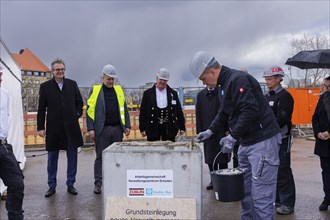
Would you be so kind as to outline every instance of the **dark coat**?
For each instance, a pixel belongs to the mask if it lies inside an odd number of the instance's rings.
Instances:
[[[328,91],[327,91],[323,93],[323,101],[325,108],[329,115],[330,115],[330,92]]]
[[[46,130],[46,148],[47,151],[64,150],[68,147],[74,147],[76,148],[83,145],[83,140],[78,120],[82,113],[83,101],[78,87],[75,81],[65,78],[63,82],[63,87],[61,92],[55,79],[48,80],[40,85],[39,96],[39,102],[37,118],[37,130]],[[47,116],[46,123],[46,129],[45,128],[45,119]]]
[[[155,85],[151,88],[146,90],[143,94],[140,109],[139,124],[139,128],[141,132],[145,131],[148,138],[151,139],[158,139],[158,117],[156,95],[156,89]],[[177,92],[175,91],[167,85],[167,99],[169,114],[169,127],[168,131],[169,137],[175,137],[179,130],[185,131],[185,121],[184,116],[178,96]]]
[[[213,132],[219,124],[228,122],[231,136],[237,140],[239,140],[241,145],[244,146],[252,145],[272,137],[279,133],[280,129],[277,123],[273,112],[263,95],[259,82],[253,77],[250,74],[223,66],[222,66],[217,85],[221,87],[220,95],[221,109],[212,123],[209,128]]]
[[[196,128],[197,134],[208,129],[209,126],[217,114],[220,107],[220,103],[218,95],[218,87],[216,87],[210,94],[207,88],[204,89],[197,94],[196,107]],[[221,125],[216,133],[213,134],[210,139],[204,141],[204,158],[206,164],[212,165],[215,157],[220,151],[221,147],[219,144],[221,138],[225,136],[226,125]],[[225,163],[229,162],[229,155],[221,153],[217,158],[216,163]]]
[[[316,107],[316,108],[312,117],[312,122],[314,135],[316,139],[315,145],[314,154],[318,155],[322,157],[326,157],[330,158],[330,139],[323,141],[325,140],[320,140],[316,135],[320,132],[328,131],[330,134],[330,125],[326,109],[323,100],[324,96],[322,95],[321,95]]]

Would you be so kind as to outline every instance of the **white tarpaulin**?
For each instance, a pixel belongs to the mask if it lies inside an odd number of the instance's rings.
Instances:
[[[24,129],[23,110],[22,106],[21,85],[21,71],[20,69],[14,60],[10,52],[4,44],[1,38],[0,41],[1,41],[0,56],[1,60],[1,65],[4,69],[3,73],[1,86],[7,90],[9,94],[9,125],[8,142],[13,145],[13,150],[17,160],[21,162],[21,169],[23,169],[25,165],[26,159],[24,152]],[[6,189],[3,183],[0,178],[0,194]]]

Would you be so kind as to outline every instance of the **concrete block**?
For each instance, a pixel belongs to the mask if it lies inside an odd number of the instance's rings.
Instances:
[[[106,208],[112,208],[106,206],[108,198],[113,196],[134,198],[135,197],[152,199],[153,198],[192,198],[196,200],[196,218],[201,220],[201,196],[202,174],[202,152],[198,145],[188,142],[169,142],[157,141],[155,142],[121,142],[113,144],[103,151],[103,218],[105,218]],[[133,179],[136,177],[136,187]],[[148,182],[143,180],[152,180],[153,182]],[[159,173],[159,176],[152,174]],[[187,210],[188,213],[193,210]]]

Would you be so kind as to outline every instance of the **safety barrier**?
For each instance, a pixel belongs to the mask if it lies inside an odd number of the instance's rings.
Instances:
[[[27,114],[24,114],[24,142],[27,147],[31,146],[40,145],[44,145],[46,140],[38,135],[36,123],[37,119],[35,118],[37,117],[36,113],[31,113]],[[146,139],[141,136],[139,129],[139,111],[130,111],[131,132],[129,136],[124,138],[124,140],[141,140]],[[184,110],[184,112],[186,123],[186,131],[185,136],[189,138],[196,136],[196,129],[195,110],[194,109],[190,110]],[[89,144],[93,143],[87,131],[86,120],[86,116],[85,111],[83,115],[79,120],[79,122],[83,136],[84,143]]]

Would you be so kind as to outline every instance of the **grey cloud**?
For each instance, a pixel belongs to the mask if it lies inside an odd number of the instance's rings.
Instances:
[[[130,87],[136,87],[155,80],[155,72],[162,67],[169,68],[171,75],[170,86],[199,86],[189,71],[189,62],[194,53],[199,50],[205,50],[215,55],[222,64],[235,68],[245,67],[253,73],[272,65],[269,60],[281,64],[289,55],[290,43],[288,38],[287,48],[281,48],[272,55],[263,58],[259,49],[260,43],[284,45],[277,42],[282,40],[278,36],[294,35],[308,31],[319,32],[329,31],[329,25],[330,3],[325,1],[193,1],[51,1],[44,2],[37,1],[5,1],[1,1],[1,36],[11,51],[16,52],[25,47],[29,48],[44,62],[48,65],[56,57],[61,57],[66,61],[68,69],[68,77],[77,80],[80,86],[90,86],[98,79],[103,66],[109,63],[114,65],[117,69],[121,83]],[[256,52],[260,57],[260,63],[246,63],[245,55]]]

